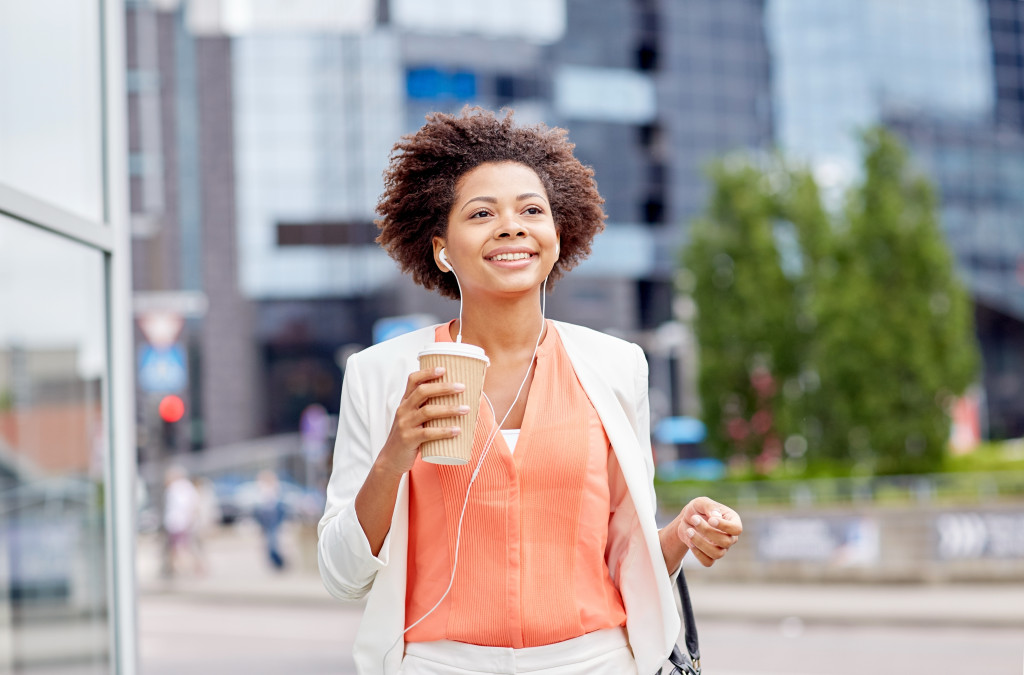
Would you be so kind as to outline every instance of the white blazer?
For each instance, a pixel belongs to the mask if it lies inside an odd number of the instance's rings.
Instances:
[[[416,353],[434,339],[434,326],[407,334],[363,350],[348,359],[341,396],[338,433],[324,516],[319,523],[318,563],[323,581],[330,594],[344,600],[367,599],[363,620],[357,633],[353,656],[360,675],[393,675],[399,672],[404,649],[408,515],[408,475],[402,479],[392,524],[378,557],[374,557],[354,511],[354,500],[388,434],[411,372],[419,369]],[[601,419],[617,461],[609,461],[610,480],[625,483],[625,497],[613,509],[609,524],[609,570],[621,593],[627,616],[627,634],[640,674],[655,673],[665,661],[679,635],[680,623],[669,575],[666,571],[655,520],[654,471],[649,432],[647,363],[639,346],[583,327],[554,321],[578,378]]]

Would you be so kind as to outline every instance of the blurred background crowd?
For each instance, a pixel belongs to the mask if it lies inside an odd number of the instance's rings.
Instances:
[[[702,492],[739,508],[750,534],[716,575],[746,582],[1024,582],[1024,1],[1012,0],[149,0],[31,3],[0,0],[0,672],[111,672],[132,616],[115,591],[129,573],[117,553],[117,533],[138,532],[140,585],[165,593],[177,580],[217,575],[217,539],[251,546],[253,564],[278,572],[253,583],[316,573],[310,554],[329,470],[345,359],[363,347],[456,315],[457,305],[413,285],[375,243],[374,211],[392,144],[434,111],[456,112],[467,105],[513,110],[517,121],[565,127],[581,161],[593,168],[609,219],[589,260],[559,283],[548,299],[548,314],[640,343],[648,357],[659,494],[667,513]],[[133,478],[131,507],[117,506],[118,462],[127,452]],[[117,310],[131,307],[133,341],[117,341]],[[131,260],[130,289],[117,289],[117,261]],[[130,384],[115,373],[120,358],[131,370]]]

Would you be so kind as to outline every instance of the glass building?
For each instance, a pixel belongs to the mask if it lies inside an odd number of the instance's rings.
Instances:
[[[880,121],[884,114],[894,111],[914,111],[943,119],[986,122],[991,116],[995,94],[985,7],[979,0],[840,0],[824,3],[802,0],[768,0],[765,20],[772,60],[772,95],[776,141],[785,153],[812,162],[818,177],[826,187],[851,183],[859,163],[858,131]]]
[[[122,6],[109,2],[66,0],[55,3],[0,3],[0,432],[0,673],[135,673],[133,574],[135,453],[130,320],[130,256],[128,248]]]
[[[466,104],[514,108],[518,119],[568,127],[581,159],[595,168],[611,222],[588,261],[560,284],[549,303],[550,315],[607,330],[637,333],[671,315],[670,272],[656,273],[656,229],[669,222],[664,119],[672,116],[659,94],[659,3],[616,0],[597,4],[581,0],[522,2],[494,0],[483,13],[476,2],[358,2],[348,21],[340,21],[330,2],[304,4],[309,16],[277,10],[269,3],[234,3],[249,10],[235,13],[225,3],[196,1],[188,3],[135,3],[128,8],[133,234],[137,292],[170,310],[181,291],[198,293],[207,310],[184,320],[179,342],[187,356],[186,415],[167,451],[216,446],[294,429],[299,412],[311,402],[336,407],[340,384],[339,353],[356,344],[370,344],[376,320],[406,314],[445,316],[457,311],[452,303],[413,285],[375,244],[374,210],[391,146],[401,134],[417,129],[429,111],[456,111]],[[155,432],[155,399],[139,387],[140,420]]]
[[[642,343],[672,317],[672,275],[688,221],[705,206],[705,162],[729,152],[780,149],[811,162],[829,195],[856,178],[856,129],[884,119],[919,117],[960,125],[989,125],[995,108],[1014,97],[1006,59],[992,51],[1017,26],[996,0],[740,0],[724,3],[713,0],[559,0],[463,2],[452,0],[359,0],[342,17],[328,1],[303,3],[303,11],[283,11],[273,3],[196,1],[150,5],[151,18],[134,29],[157,39],[128,41],[140,132],[134,134],[132,203],[139,292],[199,291],[208,303],[206,314],[186,319],[181,340],[188,356],[190,427],[181,429],[178,448],[216,446],[293,428],[301,406],[317,401],[332,410],[340,383],[338,351],[373,341],[372,326],[379,319],[410,314],[444,316],[454,312],[451,303],[414,286],[375,245],[374,208],[391,144],[433,111],[455,112],[465,104],[514,108],[520,120],[566,126],[583,162],[594,167],[610,218],[590,260],[561,282],[549,302],[552,316],[631,336]]]

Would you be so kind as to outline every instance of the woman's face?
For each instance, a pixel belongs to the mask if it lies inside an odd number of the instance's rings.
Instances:
[[[454,203],[449,216],[446,236],[434,238],[434,257],[442,271],[447,271],[440,262],[439,251],[444,247],[449,262],[457,274],[464,296],[489,295],[507,296],[521,294],[536,289],[548,275],[558,258],[558,237],[546,191],[537,174],[527,166],[513,162],[482,164],[463,175],[457,183]]]

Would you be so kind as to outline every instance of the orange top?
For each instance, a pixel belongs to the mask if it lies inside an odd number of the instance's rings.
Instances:
[[[610,509],[607,462],[610,445],[599,418],[577,378],[556,330],[550,323],[540,347],[520,435],[514,455],[509,452],[488,406],[482,398],[471,461],[463,466],[433,465],[417,460],[411,472],[406,615],[406,626],[414,624],[439,601],[450,581],[459,516],[468,484],[489,436],[494,433],[493,445],[471,490],[463,526],[457,571],[451,591],[437,610],[405,635],[407,643],[445,639],[486,646],[519,648],[552,644],[601,629],[624,625],[626,616],[621,597],[611,578],[605,557]],[[437,328],[435,340],[451,342],[448,324]]]

